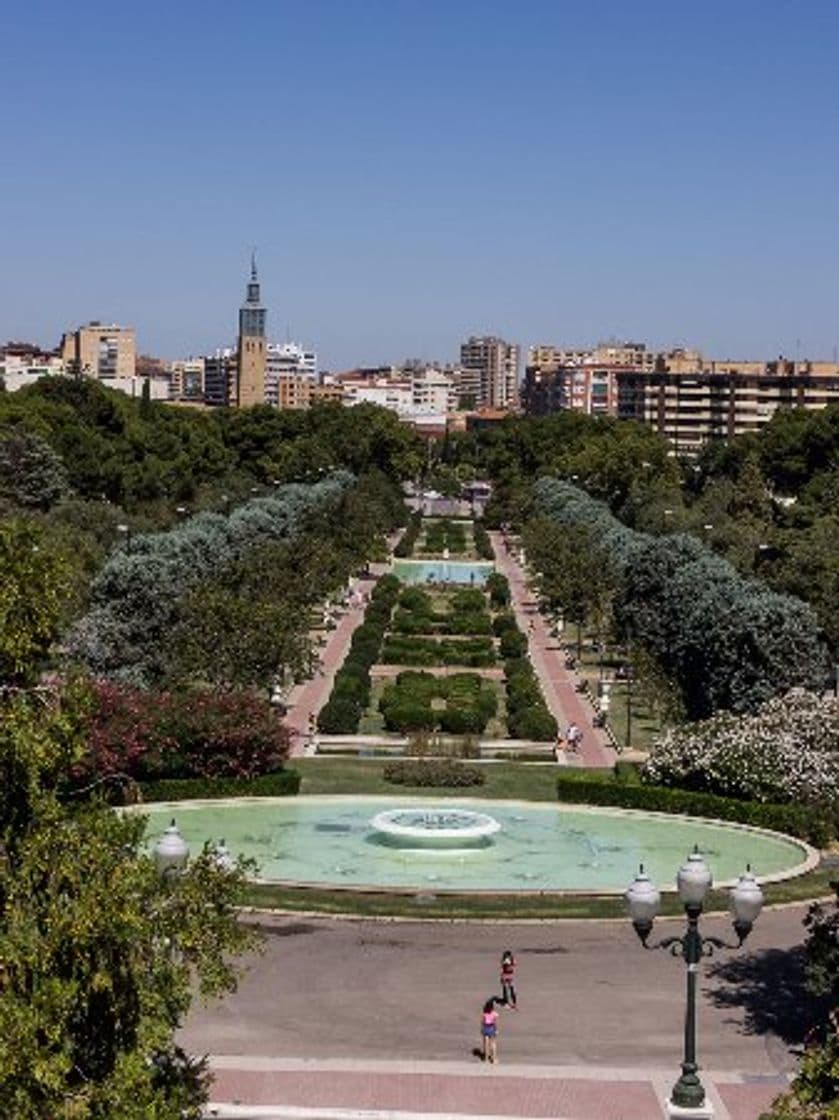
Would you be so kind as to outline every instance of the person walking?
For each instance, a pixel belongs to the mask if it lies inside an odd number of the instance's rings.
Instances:
[[[497,1060],[498,1013],[495,1008],[495,997],[491,997],[484,1004],[481,1018],[482,1060],[495,1064]]]
[[[575,752],[579,751],[583,738],[583,734],[580,728],[572,721],[569,725],[566,734],[566,739],[571,750]]]
[[[513,1010],[517,1010],[517,999],[515,987],[515,973],[516,961],[512,951],[508,949],[503,952],[501,959],[500,974],[501,992],[504,1005]]]

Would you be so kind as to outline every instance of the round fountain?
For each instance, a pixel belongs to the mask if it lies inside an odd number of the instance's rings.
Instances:
[[[390,846],[408,849],[448,849],[455,850],[484,847],[492,843],[492,836],[502,828],[498,821],[490,815],[460,808],[418,806],[386,810],[375,815],[370,822],[376,841]]]

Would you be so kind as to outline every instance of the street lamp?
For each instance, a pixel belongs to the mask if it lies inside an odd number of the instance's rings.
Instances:
[[[153,855],[158,872],[164,880],[170,880],[178,876],[186,865],[189,854],[189,850],[177,827],[174,817],[170,825],[164,832],[153,849]]]
[[[709,1117],[712,1111],[705,1108],[705,1091],[699,1078],[696,1057],[696,989],[698,966],[703,956],[710,957],[717,948],[739,948],[743,944],[759,914],[763,904],[763,894],[749,866],[729,893],[729,903],[738,943],[735,947],[715,937],[700,935],[698,925],[705,897],[712,884],[712,872],[696,847],[678,872],[676,881],[679,895],[687,917],[687,929],[684,935],[664,938],[658,945],[650,946],[648,942],[660,901],[660,894],[641,866],[639,872],[625,894],[631,920],[644,948],[664,948],[685,960],[687,979],[687,996],[684,1035],[684,1056],[681,1075],[673,1088],[668,1105],[670,1118],[687,1115],[683,1110],[692,1110],[689,1115],[696,1117]]]
[[[234,870],[236,865],[235,860],[224,839],[222,839],[219,844],[215,846],[213,853],[213,857],[216,867],[221,870],[228,872]]]
[[[130,554],[131,550],[131,542],[132,536],[130,526],[124,523],[121,523],[116,526],[118,533],[125,539],[125,544],[126,552]]]

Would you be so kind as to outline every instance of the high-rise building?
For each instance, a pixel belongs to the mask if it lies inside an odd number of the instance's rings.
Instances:
[[[518,404],[518,374],[519,354],[518,347],[494,336],[480,337],[473,336],[461,345],[460,356],[461,372],[458,387],[461,403],[479,408],[515,409]],[[464,399],[477,394],[477,400],[473,401]]]
[[[96,320],[62,336],[61,355],[68,373],[107,379],[134,377],[136,368],[136,341],[134,328],[103,324]]]
[[[839,402],[839,366],[836,362],[792,361],[781,359],[772,362],[748,361],[690,361],[683,350],[670,355],[660,355],[654,371],[621,371],[618,375],[618,414],[620,418],[637,420],[648,424],[672,443],[676,455],[692,455],[698,453],[707,441],[714,438],[730,438],[758,430],[768,422],[779,408],[816,410]]]
[[[317,384],[317,357],[315,352],[307,350],[294,342],[268,343],[266,349],[265,403],[280,408],[308,408],[310,401],[309,389]]]
[[[266,403],[266,311],[260,301],[260,288],[255,259],[252,255],[250,280],[247,286],[246,299],[239,312],[239,331],[237,357],[236,404],[241,407]]]

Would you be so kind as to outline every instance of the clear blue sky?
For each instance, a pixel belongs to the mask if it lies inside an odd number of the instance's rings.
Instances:
[[[717,356],[771,357],[780,352],[830,358],[839,340],[839,1],[830,0],[284,0],[75,3],[29,1],[5,9],[0,182],[0,335],[55,344],[62,330],[92,317],[134,324],[141,350],[171,358],[232,342],[252,245],[257,245],[270,333],[315,345],[330,369],[417,357],[453,359],[462,336],[493,331],[519,342],[589,343],[611,335],[698,346]]]

